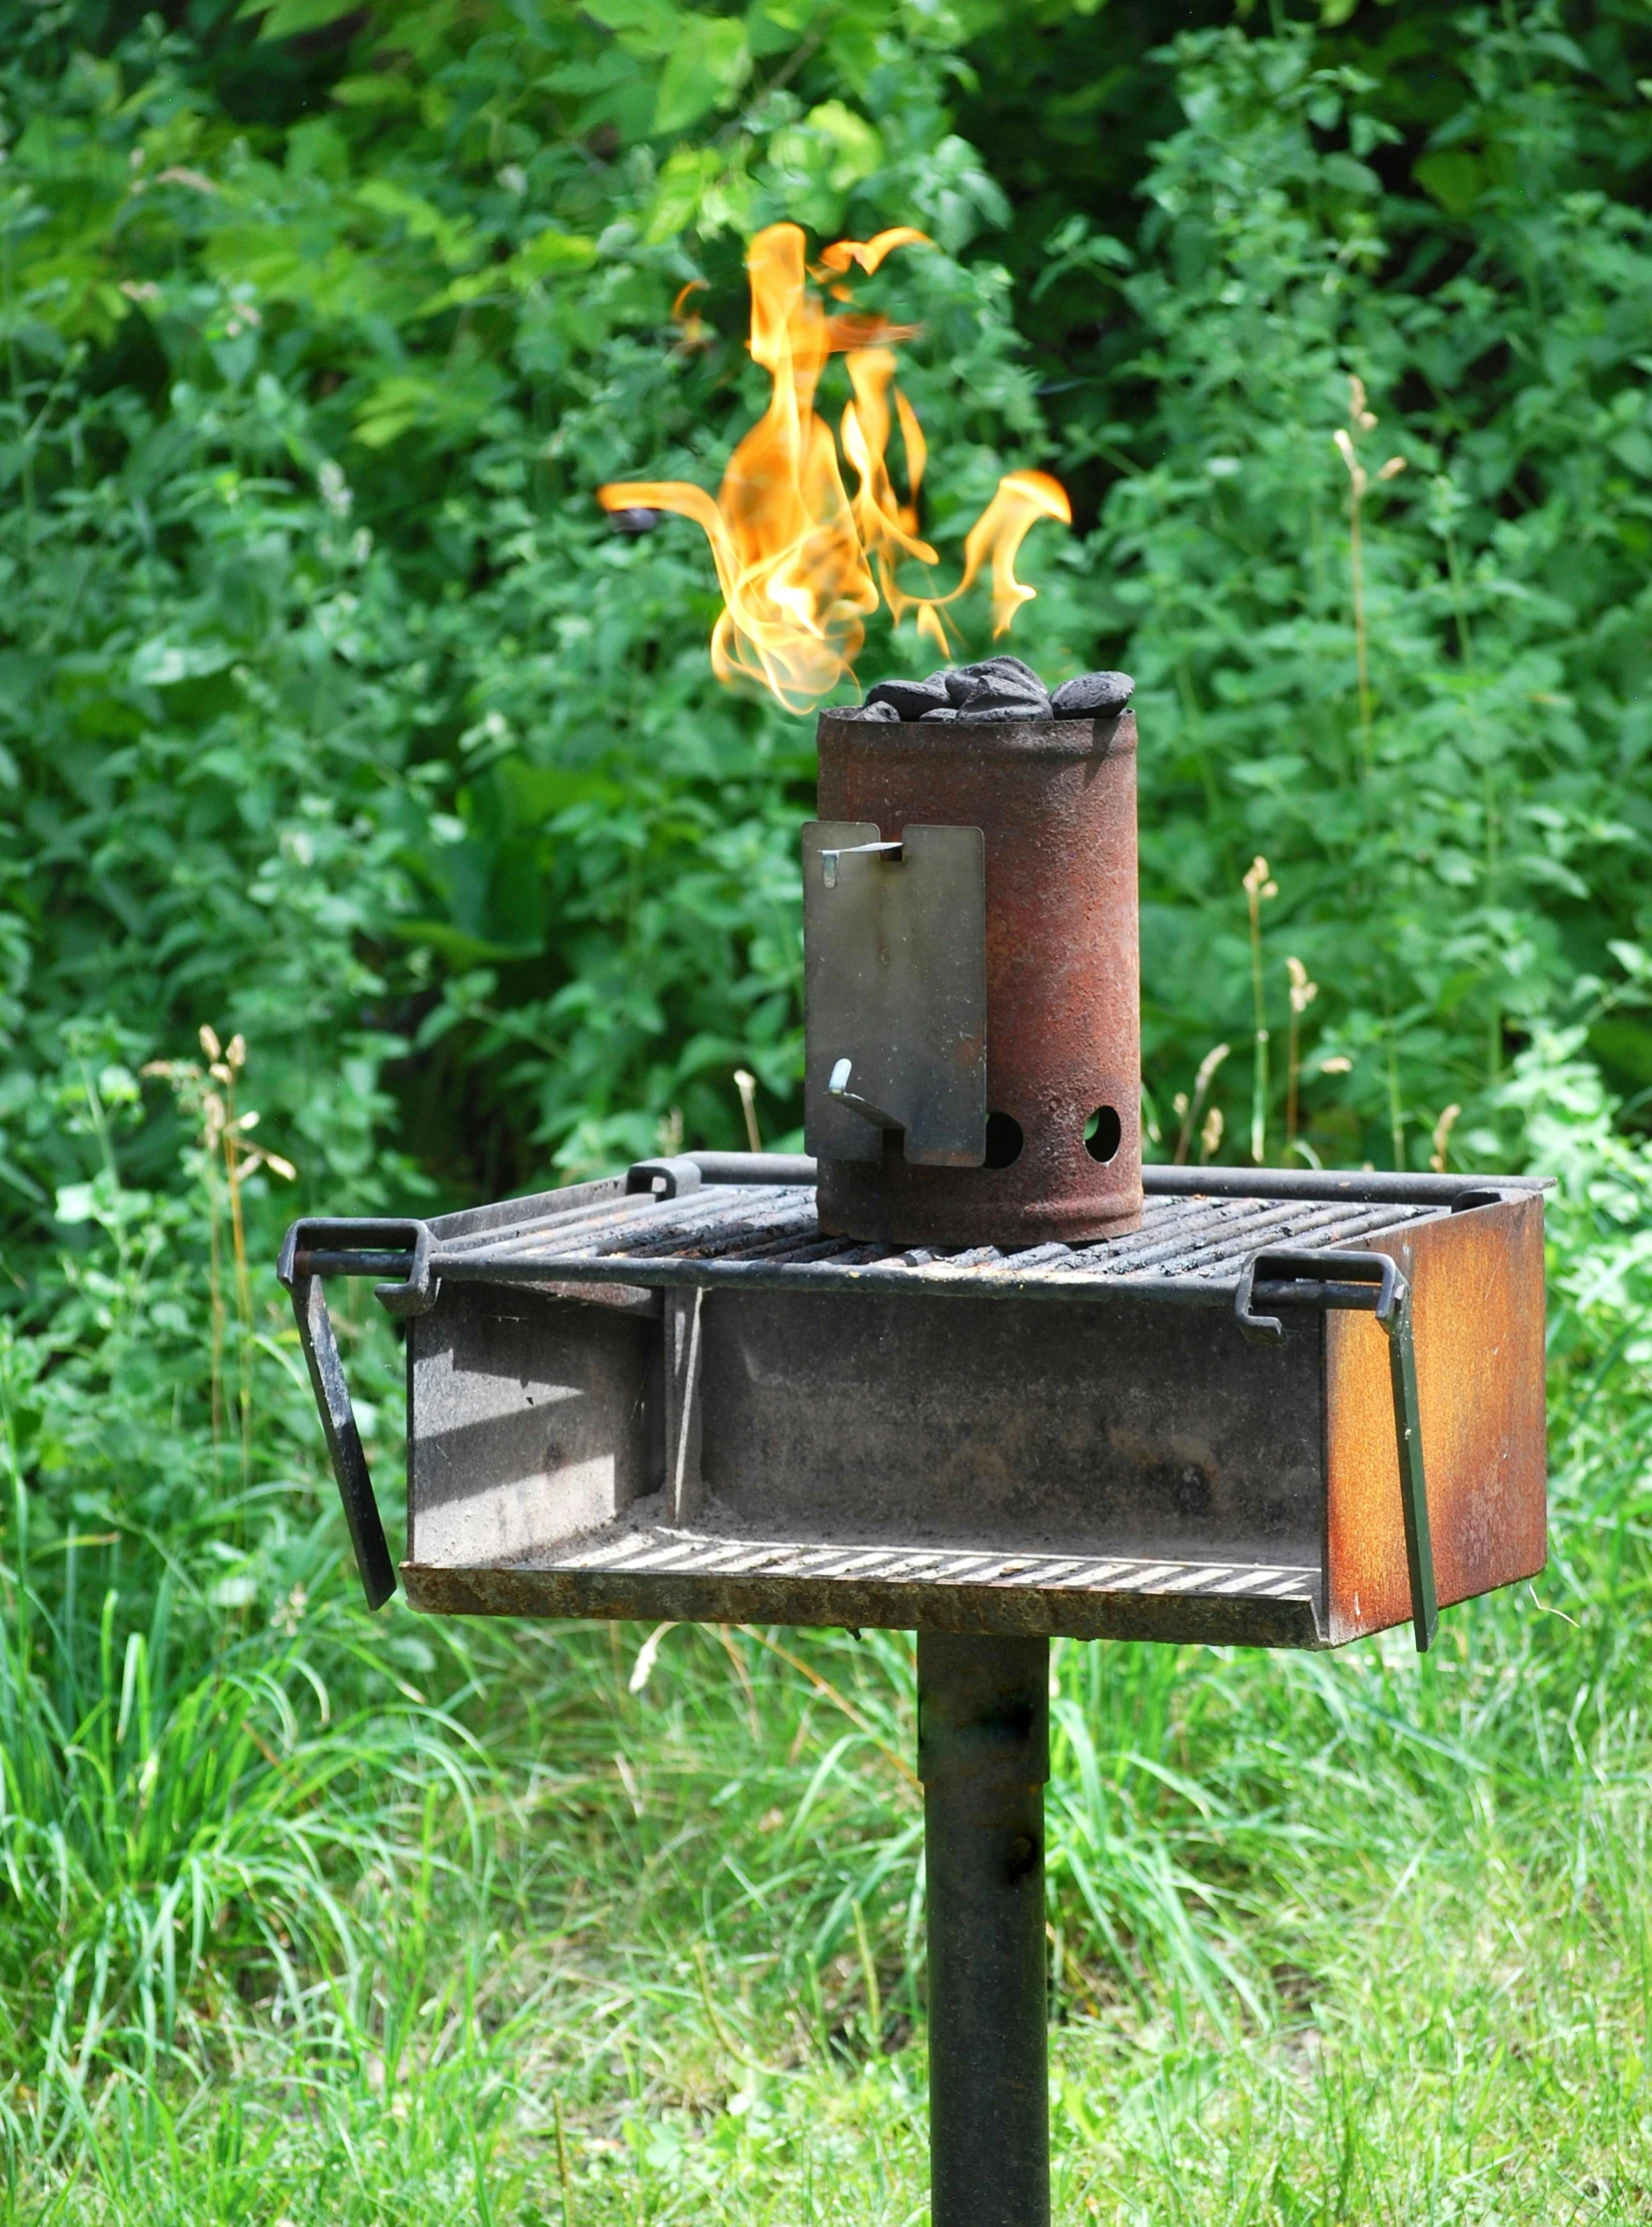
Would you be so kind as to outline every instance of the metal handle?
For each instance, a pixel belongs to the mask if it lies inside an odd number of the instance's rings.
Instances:
[[[667,1200],[706,1185],[760,1185],[810,1187],[817,1181],[817,1162],[802,1154],[696,1151],[635,1161],[626,1174],[627,1193],[647,1192]]]
[[[1280,1318],[1256,1310],[1258,1298],[1274,1305],[1371,1311],[1387,1336],[1401,1499],[1414,1636],[1418,1653],[1428,1650],[1437,1631],[1438,1617],[1411,1318],[1410,1286],[1389,1254],[1375,1251],[1260,1251],[1245,1264],[1235,1294],[1235,1316],[1242,1333],[1256,1341],[1277,1342],[1285,1335]]]
[[[378,1297],[395,1313],[421,1312],[434,1304],[438,1287],[430,1272],[431,1233],[424,1222],[304,1218],[287,1231],[277,1266],[278,1277],[289,1292],[368,1608],[376,1610],[395,1593],[397,1581],[322,1281],[327,1273],[399,1277],[397,1282],[378,1285]]]

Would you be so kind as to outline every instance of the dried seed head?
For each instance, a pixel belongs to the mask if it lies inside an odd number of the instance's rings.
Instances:
[[[232,1039],[226,1050],[225,1056],[232,1070],[238,1071],[245,1066],[247,1055],[244,1037],[238,1032]]]
[[[1450,1136],[1455,1123],[1462,1112],[1461,1105],[1451,1104],[1444,1109],[1433,1131],[1431,1152],[1429,1164],[1434,1173],[1446,1172]]]
[[[1333,434],[1333,440],[1348,472],[1353,496],[1356,501],[1362,497],[1368,485],[1368,476],[1358,460],[1348,433],[1339,427]]]
[[[1195,1097],[1202,1096],[1215,1072],[1229,1054],[1230,1048],[1226,1043],[1214,1046],[1201,1063],[1195,1077]]]
[[[1223,1114],[1220,1107],[1212,1107],[1206,1116],[1200,1132],[1201,1158],[1208,1160],[1220,1144],[1224,1126]]]
[[[1333,1056],[1319,1063],[1319,1073],[1327,1075],[1336,1075],[1345,1074],[1351,1071],[1352,1060],[1343,1056]]]
[[[1378,482],[1385,482],[1397,476],[1407,468],[1407,459],[1397,455],[1390,458],[1379,470],[1375,476]]]
[[[1318,995],[1318,986],[1309,979],[1305,966],[1299,959],[1292,957],[1285,960],[1290,983],[1289,1000],[1292,1012],[1297,1015],[1302,1014]]]
[[[200,1045],[210,1061],[218,1061],[222,1055],[221,1044],[215,1032],[208,1025],[202,1025],[198,1033]]]

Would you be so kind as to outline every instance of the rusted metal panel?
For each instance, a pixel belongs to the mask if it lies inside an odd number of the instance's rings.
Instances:
[[[1278,1347],[1248,1347],[1228,1314],[1097,1299],[1030,1309],[979,1299],[726,1292],[706,1293],[701,1476],[721,1523],[738,1535],[790,1537],[871,1547],[1318,1566],[1322,1509],[1319,1321],[1298,1318]]]
[[[460,1565],[501,1562],[554,1550],[572,1537],[611,1521],[638,1496],[657,1489],[664,1460],[660,1439],[661,1329],[646,1316],[551,1299],[519,1290],[457,1285],[409,1323],[410,1421],[408,1497],[410,1557]]]
[[[1455,1214],[1428,1218],[1362,1240],[1394,1257],[1411,1285],[1419,1403],[1437,1589],[1442,1606],[1536,1574],[1546,1561],[1543,1209],[1540,1196],[1529,1194]],[[1385,1337],[1368,1315],[1341,1313],[1326,1319],[1326,1615],[1332,1644],[1403,1622],[1411,1615]]]
[[[819,721],[821,819],[875,824],[890,841],[909,823],[981,829],[985,846],[988,1164],[978,1167],[909,1165],[891,1135],[879,1163],[821,1160],[821,1228],[867,1240],[1020,1246],[1132,1229],[1141,1215],[1134,718],[1128,711],[1109,719],[990,724]],[[1118,1140],[1104,1160],[1086,1148],[1085,1126],[1100,1114],[1102,1145]],[[1021,1141],[1012,1162],[994,1165],[1010,1135],[993,1114],[1015,1124]]]

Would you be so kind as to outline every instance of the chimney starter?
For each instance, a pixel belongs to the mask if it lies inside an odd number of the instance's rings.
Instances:
[[[1128,1232],[1142,1217],[1134,714],[1126,709],[1082,719],[888,719],[823,714],[819,723],[820,825],[805,834],[807,1010],[806,1136],[819,1162],[820,1228],[879,1243],[1021,1246]],[[889,877],[914,874],[900,839],[907,828],[925,831],[910,859],[945,853],[951,880],[896,906]],[[924,1114],[943,1098],[954,1114],[942,1147],[925,1143]],[[969,889],[963,836],[980,831],[984,878]],[[841,944],[835,924],[856,903],[870,908]],[[956,1114],[970,1087],[977,1097],[972,1120]],[[969,1003],[970,973],[985,993]]]

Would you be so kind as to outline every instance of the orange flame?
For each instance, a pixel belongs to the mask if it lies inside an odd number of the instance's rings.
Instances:
[[[793,712],[807,711],[826,697],[850,669],[864,639],[864,619],[883,599],[897,625],[910,612],[919,631],[946,656],[951,648],[942,614],[989,565],[994,636],[1007,633],[1017,608],[1036,592],[1016,580],[1013,565],[1023,538],[1039,517],[1071,523],[1067,497],[1055,479],[1036,471],[1007,474],[965,540],[963,578],[947,596],[917,596],[900,589],[896,574],[903,560],[933,567],[937,552],[917,534],[917,507],[927,451],[915,414],[896,386],[893,344],[915,330],[851,312],[831,317],[805,283],[811,275],[847,300],[843,277],[853,265],[869,275],[896,246],[931,244],[911,227],[890,228],[866,242],[840,241],[826,248],[813,272],[806,271],[804,232],[782,223],[761,231],[751,243],[751,353],[774,383],[769,409],[735,449],[716,500],[696,485],[674,482],[612,482],[597,491],[605,510],[662,509],[697,521],[710,541],[725,606],[712,637],[713,667],[721,681],[756,680]],[[853,395],[840,420],[841,449],[858,482],[853,499],[846,493],[831,432],[814,410],[818,384],[832,353],[843,352]],[[894,426],[899,425],[909,497],[898,500],[886,461]]]

